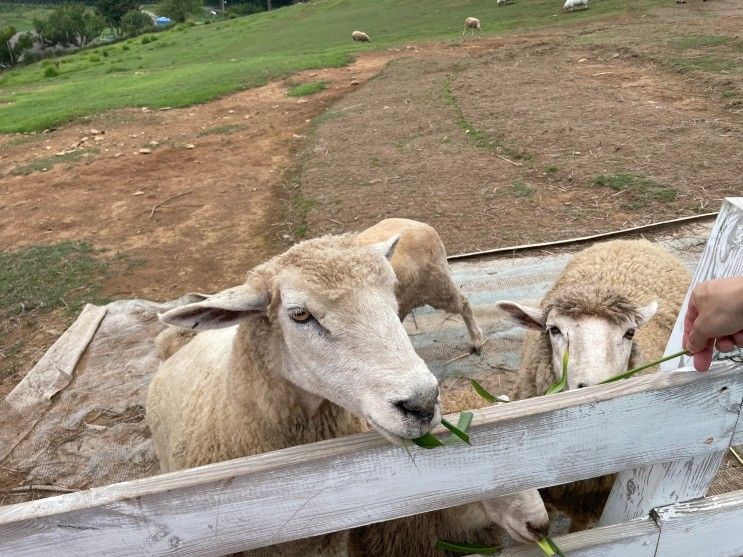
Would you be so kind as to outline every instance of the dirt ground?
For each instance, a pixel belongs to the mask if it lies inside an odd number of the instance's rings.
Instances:
[[[365,87],[343,98],[324,119],[305,154],[296,187],[305,214],[308,235],[363,228],[392,215],[428,221],[439,231],[450,253],[573,237],[717,210],[722,196],[741,194],[743,64],[740,13],[702,20],[653,18],[587,26],[570,32],[503,38],[478,48],[468,41],[430,55],[395,61]],[[734,70],[681,72],[673,68],[702,57]],[[716,48],[696,49],[686,45],[718,40],[719,35],[736,36],[738,42],[724,53]],[[633,181],[630,188],[620,189],[628,179]]]
[[[69,239],[86,241],[111,256],[125,254],[133,268],[110,276],[103,288],[109,298],[170,299],[190,290],[211,291],[240,282],[246,270],[303,237],[362,228],[390,215],[423,219],[438,228],[451,253],[574,236],[717,209],[722,196],[740,192],[743,93],[741,36],[743,8],[730,1],[722,1],[662,10],[643,19],[633,17],[547,33],[468,40],[363,54],[351,67],[304,72],[285,80],[188,108],[167,110],[130,109],[103,114],[43,133],[0,136],[0,250]],[[10,375],[0,373],[0,396],[4,396],[66,327],[71,318],[59,312],[5,324],[0,345],[0,372],[5,345],[23,339],[19,368]],[[723,54],[729,57],[709,71],[676,71],[666,37],[721,35],[734,36],[735,44],[684,50],[677,58],[683,61]],[[590,185],[598,175],[622,172],[644,179],[637,191]],[[319,80],[329,83],[325,92],[299,99],[285,95],[290,84]],[[674,190],[675,200],[657,201],[657,188]]]
[[[163,111],[132,109],[103,114],[46,133],[0,136],[0,249],[7,250],[64,240],[81,240],[108,251],[108,255],[125,254],[135,265],[129,272],[117,273],[106,281],[104,292],[110,298],[170,299],[190,290],[211,291],[242,282],[245,271],[289,245],[289,222],[282,222],[280,194],[284,173],[293,167],[293,154],[305,139],[310,121],[336,100],[374,76],[395,53],[366,53],[349,67],[304,72],[289,79],[235,94],[203,105]],[[4,397],[69,324],[71,317],[60,311],[4,323],[0,351],[23,339],[24,347],[15,357],[26,363],[9,375],[0,373],[0,397]],[[321,80],[327,81],[327,90],[309,97],[292,98],[285,95],[290,84]],[[75,161],[65,160],[65,154],[82,152],[86,155]]]

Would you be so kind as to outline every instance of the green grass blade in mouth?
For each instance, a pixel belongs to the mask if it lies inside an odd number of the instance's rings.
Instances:
[[[444,443],[432,434],[431,433],[427,433],[420,437],[412,439],[413,443],[422,448],[428,449],[432,449],[438,447],[444,446]]]
[[[536,543],[540,548],[546,557],[553,557],[556,553],[549,542],[549,538],[544,538],[536,542]]]
[[[459,439],[468,444],[470,444],[470,440],[469,436],[466,432],[472,421],[473,416],[472,412],[463,411],[460,414],[457,426],[455,426],[443,418],[441,424],[448,429],[452,434],[443,441],[446,445],[455,443]]]

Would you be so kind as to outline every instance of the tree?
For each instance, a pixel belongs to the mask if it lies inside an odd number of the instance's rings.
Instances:
[[[46,20],[34,19],[33,23],[36,30],[41,36],[45,43],[51,45],[72,45],[83,46],[100,35],[105,26],[103,18],[98,14],[89,10],[82,4],[64,4],[55,8]]]
[[[174,20],[174,21],[183,22],[191,15],[199,13],[202,9],[203,4],[202,0],[164,0],[160,5],[160,10],[162,14]]]
[[[10,40],[16,33],[16,29],[12,26],[7,26],[0,29],[0,67],[14,65],[15,61],[15,53],[13,53],[10,44]]]
[[[120,30],[121,34],[127,37],[132,37],[153,30],[153,23],[151,18],[146,14],[138,10],[132,10],[123,15],[120,21]]]
[[[122,34],[121,21],[124,15],[134,10],[138,10],[140,5],[139,0],[96,0],[95,6],[110,27],[115,30],[117,34]]]

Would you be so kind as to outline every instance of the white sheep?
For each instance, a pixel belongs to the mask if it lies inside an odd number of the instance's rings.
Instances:
[[[352,39],[353,41],[364,42],[371,42],[371,40],[369,36],[365,33],[360,31],[353,31],[352,34]]]
[[[588,0],[566,0],[562,8],[571,12],[575,10],[574,9],[579,7],[588,8]]]
[[[679,260],[662,248],[646,240],[618,240],[593,245],[573,257],[538,307],[531,307],[506,301],[496,304],[518,324],[534,331],[528,333],[522,350],[520,382],[516,398],[521,399],[545,394],[550,385],[557,381],[562,371],[562,355],[568,350],[568,388],[572,389],[595,385],[610,377],[662,356],[690,282],[688,270]],[[546,501],[569,515],[573,523],[570,528],[577,531],[599,518],[613,482],[613,475],[554,487],[544,491]],[[644,373],[656,371],[648,368]]]
[[[400,236],[367,246],[356,246],[353,234],[304,241],[249,272],[245,284],[169,311],[160,317],[167,324],[202,331],[161,364],[150,385],[147,398],[147,418],[162,471],[171,471],[346,435],[367,429],[361,418],[388,439],[396,443],[424,434],[441,420],[438,383],[413,348],[397,314],[397,304],[394,293],[395,274],[388,260]],[[271,555],[324,555],[344,552],[347,534],[341,533],[281,545],[270,550]]]
[[[476,31],[480,31],[481,27],[480,20],[476,18],[472,17],[467,17],[465,21],[464,26],[463,34],[464,36],[469,28],[472,34]]]
[[[398,315],[402,321],[413,309],[426,305],[462,316],[474,349],[478,352],[483,342],[481,329],[477,324],[467,297],[463,295],[454,282],[449,269],[444,245],[435,229],[427,224],[408,219],[390,218],[382,221],[358,234],[355,242],[361,245],[375,243],[399,233],[400,239],[390,260],[397,278],[395,291],[399,306]]]

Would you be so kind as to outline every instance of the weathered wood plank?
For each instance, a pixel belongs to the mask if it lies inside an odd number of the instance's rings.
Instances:
[[[686,312],[691,292],[696,285],[705,280],[736,276],[743,276],[743,197],[725,198],[722,206],[696,270],[691,282],[690,288],[685,299],[666,348],[665,356],[683,349],[682,341],[683,333],[683,318]],[[689,357],[672,360],[661,365],[661,370],[665,371],[691,365]]]
[[[717,496],[680,503],[656,509],[653,513],[660,528],[660,534],[656,557],[737,557],[743,554],[743,490]]]
[[[616,524],[646,515],[655,506],[683,501],[704,496],[715,476],[726,451],[688,459],[681,459],[638,469],[624,471],[618,475],[600,521],[601,525]],[[694,276],[665,351],[666,355],[682,350],[683,321],[691,291],[696,284],[705,280],[730,276],[743,275],[743,198],[728,198],[724,202]],[[691,365],[690,358],[682,358],[661,364],[661,369],[667,371],[683,365]]]
[[[72,380],[75,368],[80,358],[87,348],[100,323],[106,314],[106,308],[87,304],[74,324],[63,333],[26,376],[6,398],[0,402],[0,461],[6,457],[22,438],[26,436],[51,402],[51,397],[68,384]]]
[[[0,508],[0,554],[17,556],[46,554],[84,556],[104,553],[108,556],[140,554],[154,555],[215,556],[469,502],[522,490],[591,477],[657,461],[691,457],[725,449],[733,433],[743,392],[743,374],[738,363],[722,362],[706,375],[687,372],[659,374],[478,410],[471,430],[472,446],[447,447],[430,451],[412,448],[413,463],[405,451],[391,447],[375,433],[352,436],[52,498]]]
[[[651,518],[639,519],[623,524],[597,528],[554,538],[555,542],[562,551],[570,557],[654,557],[660,530]],[[521,545],[516,547],[509,548],[500,553],[498,557],[544,557],[541,551],[536,545]]]
[[[718,451],[705,455],[667,462],[622,472],[618,475],[602,515],[600,524],[604,525],[621,523],[644,516],[655,506],[701,497],[705,495],[711,482],[717,473],[726,451]]]

